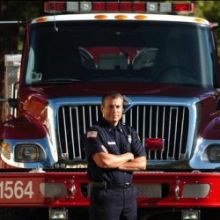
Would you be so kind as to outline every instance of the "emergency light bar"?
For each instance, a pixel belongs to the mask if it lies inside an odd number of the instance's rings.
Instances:
[[[194,11],[194,3],[188,2],[85,2],[65,1],[67,2],[61,1],[50,1],[44,3],[44,12],[53,14],[60,13],[79,13],[102,12],[136,12],[159,13],[171,13],[186,14],[193,13]]]

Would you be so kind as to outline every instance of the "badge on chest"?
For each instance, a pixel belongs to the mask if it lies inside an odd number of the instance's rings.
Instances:
[[[131,135],[129,135],[127,136],[129,144],[131,144],[132,140],[132,139]]]

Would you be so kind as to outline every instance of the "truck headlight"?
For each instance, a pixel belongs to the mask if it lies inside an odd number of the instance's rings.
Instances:
[[[41,162],[45,160],[45,155],[43,151],[39,145],[33,144],[18,144],[20,145],[16,145],[15,150],[15,161],[18,162]]]
[[[211,162],[220,162],[220,145],[210,145],[210,147],[209,145],[206,151],[207,153],[207,159]]]

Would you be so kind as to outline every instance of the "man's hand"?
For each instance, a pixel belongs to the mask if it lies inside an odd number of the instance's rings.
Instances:
[[[127,158],[131,158],[127,160],[130,161],[134,159],[134,155],[130,152],[126,152],[128,153],[124,153],[129,157]]]

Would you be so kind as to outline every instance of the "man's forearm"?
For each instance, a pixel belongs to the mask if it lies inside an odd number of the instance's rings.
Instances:
[[[146,168],[147,163],[146,161],[146,157],[144,156],[140,157],[138,157],[133,159],[133,160],[128,161],[118,166],[118,169],[121,170],[128,171],[132,171],[145,170]]]
[[[103,153],[98,153],[93,156],[93,158],[97,165],[103,168],[117,168],[124,164],[125,163],[133,159],[134,157],[132,153],[125,153],[120,155],[116,155],[108,153],[105,153],[101,152]]]

